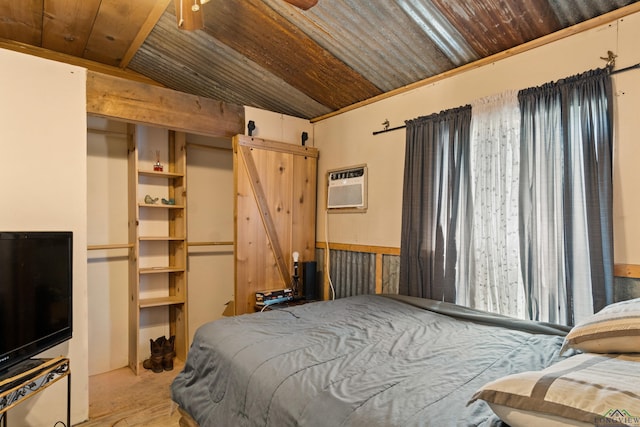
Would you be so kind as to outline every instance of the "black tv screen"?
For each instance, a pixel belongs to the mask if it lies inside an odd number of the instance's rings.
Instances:
[[[0,373],[17,364],[71,338],[72,334],[72,256],[73,236],[71,231],[54,232],[0,232]]]

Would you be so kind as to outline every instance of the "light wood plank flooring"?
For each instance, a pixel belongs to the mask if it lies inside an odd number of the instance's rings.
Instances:
[[[174,378],[183,368],[183,362],[175,360],[174,370],[157,373],[143,369],[140,375],[136,377],[128,367],[89,377],[89,421],[77,425],[77,427],[171,427],[178,426],[180,417],[170,398],[170,385]]]

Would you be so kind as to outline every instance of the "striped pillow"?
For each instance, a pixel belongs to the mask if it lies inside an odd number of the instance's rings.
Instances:
[[[563,360],[541,371],[513,374],[486,384],[473,396],[470,403],[478,399],[484,400],[501,419],[512,427],[537,425],[552,426],[613,426],[623,425],[640,426],[640,355],[608,355],[584,353]]]
[[[564,339],[563,351],[572,348],[586,352],[599,353],[640,353],[640,298],[612,304],[575,326]]]

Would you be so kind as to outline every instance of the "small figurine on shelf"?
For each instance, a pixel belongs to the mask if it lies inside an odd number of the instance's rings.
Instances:
[[[153,167],[153,170],[156,171],[162,172],[163,170],[163,166],[160,162],[160,151],[158,150],[156,150],[156,162]]]
[[[154,204],[158,201],[158,197],[154,198],[151,196],[147,194],[144,199],[145,203],[148,204]]]
[[[162,198],[161,200],[162,204],[167,205],[175,205],[175,200],[172,198],[168,199]]]

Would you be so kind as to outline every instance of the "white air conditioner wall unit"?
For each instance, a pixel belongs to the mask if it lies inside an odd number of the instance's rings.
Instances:
[[[367,208],[367,165],[357,165],[352,167],[330,170],[327,173],[327,208],[329,211],[352,212],[364,212]]]

